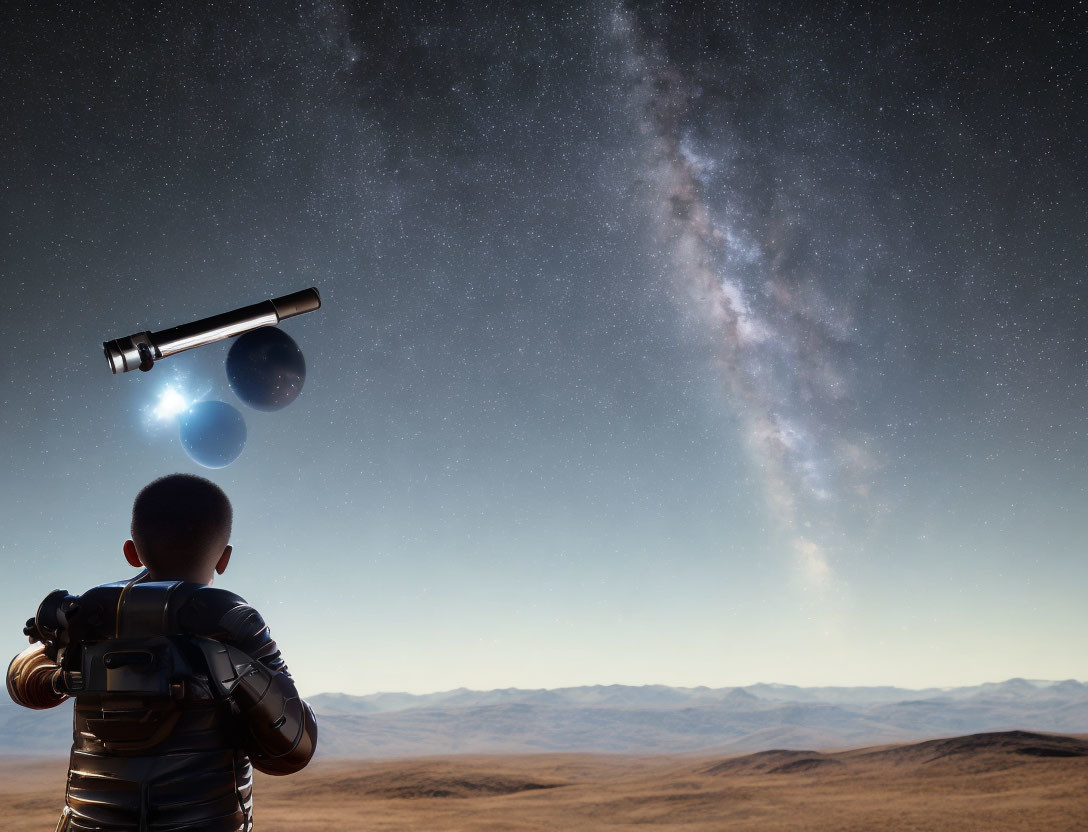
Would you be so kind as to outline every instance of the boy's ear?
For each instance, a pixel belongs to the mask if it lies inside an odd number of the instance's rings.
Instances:
[[[214,570],[220,575],[224,573],[227,567],[232,551],[232,546],[227,545],[224,550],[222,555],[216,565]]]
[[[132,539],[127,539],[123,545],[123,553],[128,563],[135,568],[144,568]]]

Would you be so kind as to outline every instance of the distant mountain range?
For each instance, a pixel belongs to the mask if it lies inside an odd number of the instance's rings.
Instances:
[[[320,754],[328,756],[394,757],[458,753],[515,753],[561,751],[660,753],[757,751],[774,748],[842,748],[986,732],[1020,730],[1066,733],[1088,732],[1088,685],[1074,680],[1054,682],[1018,679],[967,687],[915,690],[890,687],[800,687],[770,683],[728,688],[611,685],[547,689],[454,690],[431,694],[379,693],[363,696],[326,693],[307,698],[319,716]],[[44,712],[26,711],[5,699],[0,704],[0,754],[51,753],[67,749],[71,739],[71,705]]]

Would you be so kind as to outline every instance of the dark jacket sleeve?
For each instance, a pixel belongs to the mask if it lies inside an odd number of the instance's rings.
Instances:
[[[312,709],[299,695],[289,674],[285,671],[275,672],[259,661],[252,660],[246,665],[245,654],[238,653],[238,681],[231,694],[232,701],[238,706],[245,721],[249,737],[246,749],[255,768],[267,774],[290,774],[306,766],[316,750],[317,736],[317,724]]]
[[[307,765],[316,750],[317,722],[311,708],[299,695],[278,648],[262,616],[238,596],[223,590],[208,588],[195,594],[185,606],[178,622],[189,632],[221,643],[222,649],[209,659],[215,682],[237,709],[246,730],[246,750],[255,768],[269,774],[290,774]]]

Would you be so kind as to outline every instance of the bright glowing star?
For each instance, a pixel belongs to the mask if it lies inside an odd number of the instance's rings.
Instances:
[[[177,415],[188,408],[189,404],[185,399],[178,391],[171,387],[167,387],[163,392],[161,396],[158,404],[154,411],[154,415],[160,419],[167,419]]]

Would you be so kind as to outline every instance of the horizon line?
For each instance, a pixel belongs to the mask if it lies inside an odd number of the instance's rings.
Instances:
[[[1069,677],[1062,679],[1043,679],[1014,676],[1003,680],[954,685],[931,685],[920,687],[891,684],[865,684],[861,685],[829,684],[803,685],[775,682],[757,682],[744,685],[726,685],[714,687],[706,685],[672,685],[661,683],[632,684],[616,683],[607,684],[599,683],[550,687],[520,687],[516,686],[489,688],[473,688],[462,686],[452,688],[415,693],[404,690],[381,690],[368,693],[349,693],[345,691],[320,691],[306,696],[333,695],[360,697],[387,695],[427,696],[460,692],[489,693],[499,691],[523,691],[528,692],[572,690],[582,688],[666,688],[676,690],[736,690],[759,686],[804,689],[832,688],[837,689],[863,689],[890,688],[911,691],[937,690],[945,691],[989,685],[1002,685],[1011,682],[1021,682],[1046,687],[1069,682],[1088,686],[1088,681]]]

